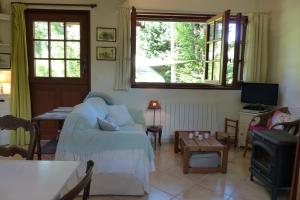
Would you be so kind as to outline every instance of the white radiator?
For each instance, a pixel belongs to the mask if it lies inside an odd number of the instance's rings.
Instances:
[[[217,106],[213,104],[205,104],[183,103],[161,103],[162,110],[161,108],[161,113],[157,112],[157,121],[159,120],[163,128],[163,138],[173,138],[175,130],[209,130],[214,134],[218,127],[217,122]]]

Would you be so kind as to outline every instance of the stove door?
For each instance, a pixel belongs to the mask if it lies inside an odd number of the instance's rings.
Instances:
[[[275,149],[273,149],[268,145],[260,141],[254,141],[253,144],[252,156],[251,161],[251,170],[255,170],[255,172],[261,176],[261,178],[265,179],[266,182],[272,183],[274,182],[273,178],[275,177],[273,173],[274,173],[274,161]]]

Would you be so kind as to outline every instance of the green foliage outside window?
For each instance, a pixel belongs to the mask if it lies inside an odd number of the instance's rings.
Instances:
[[[149,22],[144,22],[137,33],[138,47],[137,53],[146,58],[155,60],[160,59],[163,63],[166,61],[171,63],[153,66],[152,69],[156,71],[166,82],[187,83],[199,83],[203,82],[204,76],[205,46],[205,24],[201,23],[185,22],[155,22],[151,21]],[[172,72],[174,77],[172,78]]]
[[[35,70],[35,75],[38,77],[49,77],[49,74],[52,77],[80,77],[80,41],[63,41],[66,40],[64,31],[66,31],[64,27],[66,24],[67,35],[73,39],[80,39],[79,23],[67,23],[65,24],[61,22],[50,22],[50,37],[48,34],[48,22],[34,22],[34,40]],[[51,72],[49,73],[49,57],[52,59],[51,64]],[[64,73],[64,68],[66,68],[66,76]],[[51,50],[49,53],[49,44]],[[50,38],[50,42],[48,42],[48,38]],[[66,62],[63,60],[66,59]]]

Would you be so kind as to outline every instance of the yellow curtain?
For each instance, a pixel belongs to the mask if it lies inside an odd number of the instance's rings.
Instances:
[[[31,104],[30,100],[29,79],[28,69],[27,50],[26,38],[25,17],[24,10],[25,12],[25,4],[12,4],[11,9],[12,16],[11,17],[11,43],[12,47],[11,56],[12,79],[11,96],[11,114],[19,118],[31,120]],[[29,143],[29,134],[24,132],[25,131],[19,128],[15,133],[11,134],[10,141],[11,144],[24,145]]]
[[[268,66],[269,52],[268,48],[269,34],[269,15],[265,13],[251,13],[248,17],[248,24],[246,36],[247,37],[246,42],[245,68],[244,75],[244,80],[251,82],[262,82],[262,83],[267,81]]]

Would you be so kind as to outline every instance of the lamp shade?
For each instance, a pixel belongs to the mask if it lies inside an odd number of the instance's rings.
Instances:
[[[159,101],[155,100],[150,100],[149,104],[148,105],[148,109],[161,109],[161,107]]]
[[[10,71],[0,71],[0,83],[10,83],[11,81],[11,75]]]
[[[11,72],[9,71],[0,71],[0,94],[10,94],[11,86]]]

